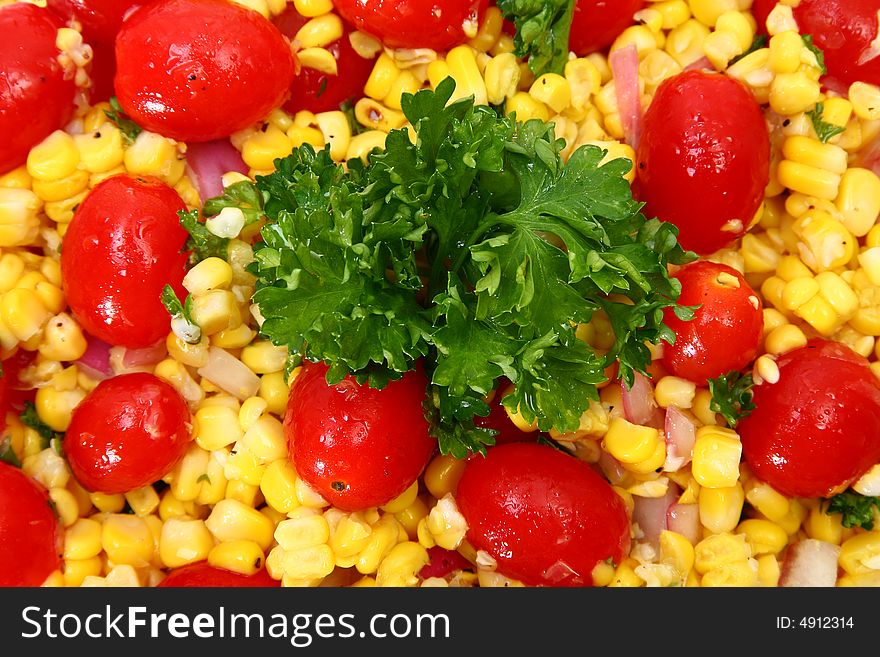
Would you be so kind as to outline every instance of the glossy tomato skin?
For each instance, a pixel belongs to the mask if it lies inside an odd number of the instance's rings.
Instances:
[[[285,101],[294,71],[294,60],[288,43],[275,26],[258,13],[227,0],[167,0],[142,6],[125,21],[116,39],[117,70],[114,87],[120,103],[129,116],[146,129],[183,141],[207,141],[225,137],[260,120]]]
[[[488,449],[486,457],[470,458],[458,485],[454,498],[468,525],[467,539],[476,550],[485,550],[497,561],[499,572],[530,585],[557,586],[588,586],[592,584],[592,571],[596,564],[611,557],[618,564],[628,552],[630,544],[630,522],[623,502],[606,481],[586,463],[548,446],[529,443],[514,443]]]
[[[24,163],[29,150],[56,129],[63,127],[73,113],[76,88],[73,79],[65,80],[64,70],[57,59],[60,53],[55,44],[57,31],[63,24],[49,10],[27,3],[16,3],[0,7],[0,73],[0,175]]]
[[[186,402],[170,384],[149,373],[130,373],[101,381],[74,410],[63,444],[72,472],[83,486],[90,491],[113,494],[127,492],[154,483],[168,473],[183,456],[190,443],[192,421]]]
[[[385,504],[401,494],[419,477],[436,447],[436,441],[430,437],[423,409],[428,381],[420,371],[411,371],[381,390],[358,384],[351,376],[334,385],[327,385],[325,377],[328,368],[322,364],[307,363],[292,385],[284,424],[291,459],[300,477],[334,506],[347,511],[356,511]]]
[[[880,460],[880,383],[869,369],[867,361],[842,343],[813,339],[806,346],[780,356],[777,361],[780,377],[778,383],[755,386],[753,399],[756,409],[736,426],[742,440],[744,458],[757,476],[783,494],[793,497],[828,497],[846,488]]]
[[[481,427],[496,430],[495,445],[526,441],[535,442],[540,434],[536,432],[524,432],[513,423],[501,401],[499,396],[490,405],[490,414],[484,417],[480,416],[474,416],[474,425]]]
[[[169,330],[169,315],[159,299],[165,284],[171,284],[182,300],[186,296],[182,283],[186,270],[187,255],[182,252],[188,233],[180,226],[177,212],[187,208],[177,192],[157,179],[119,175],[103,181],[92,190],[77,210],[64,238],[61,259],[64,290],[69,304],[80,323],[91,334],[111,344],[134,348],[149,346],[164,338]]]
[[[694,320],[682,321],[668,308],[663,321],[677,334],[674,345],[664,344],[662,362],[668,373],[702,384],[707,380],[745,367],[756,357],[763,330],[763,303],[739,272],[723,264],[706,261],[697,261],[682,268],[674,277],[681,282],[682,290],[678,303],[687,306],[699,306],[694,312]]]
[[[33,587],[42,585],[48,576],[60,567],[61,530],[47,492],[42,486],[18,469],[0,461],[0,559],[4,565],[0,570],[0,587]]]
[[[646,0],[576,0],[569,41],[569,49],[579,56],[584,56],[610,46],[620,33],[633,23],[633,15],[644,7]]]
[[[89,74],[92,82],[90,98],[92,104],[109,99],[113,94],[113,78],[116,70],[115,51],[115,39],[127,12],[149,0],[47,0],[47,7],[68,24],[72,20],[79,21],[85,42],[93,47],[93,60]]]
[[[813,36],[814,43],[824,52],[828,77],[836,80],[844,91],[852,82],[861,81],[880,86],[880,57],[872,57],[870,42],[877,38],[878,30],[877,14],[880,9],[880,0],[802,0],[792,11],[801,34]],[[761,32],[766,34],[766,18],[776,4],[775,0],[756,0],[753,10]]]
[[[363,94],[363,89],[372,71],[375,61],[361,57],[352,47],[349,39],[350,27],[345,24],[342,38],[329,44],[326,48],[337,60],[338,75],[332,75],[313,69],[305,67],[292,79],[289,98],[282,107],[291,114],[304,110],[315,113],[338,110],[341,104],[355,99]],[[309,19],[301,15],[292,3],[288,5],[285,11],[272,20],[286,37],[293,39],[297,32]]]
[[[334,0],[335,8],[346,20],[354,24],[357,28],[378,38],[386,45],[393,48],[429,48],[439,51],[446,50],[466,42],[469,38],[465,32],[465,25],[482,21],[489,0],[448,0],[440,4],[435,0]]]
[[[688,71],[668,79],[661,84],[645,116],[643,132],[637,155],[638,162],[636,188],[639,199],[645,202],[647,214],[675,224],[680,230],[679,241],[686,248],[701,254],[712,253],[744,234],[761,204],[769,177],[770,150],[768,129],[760,108],[748,90],[739,82],[723,75],[696,71]]]
[[[166,588],[196,587],[207,588],[237,587],[246,588],[264,588],[280,586],[280,581],[273,579],[264,568],[253,575],[244,575],[212,566],[205,562],[198,562],[171,570],[166,578],[159,583],[157,587]]]

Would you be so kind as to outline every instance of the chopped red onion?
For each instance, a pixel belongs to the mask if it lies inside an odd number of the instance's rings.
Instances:
[[[653,386],[650,380],[639,372],[634,372],[634,382],[632,388],[627,388],[626,384],[621,380],[621,393],[625,417],[627,421],[634,424],[653,427],[659,429],[664,428],[664,418],[654,398]]]
[[[626,143],[637,150],[641,135],[643,113],[641,103],[638,72],[639,66],[638,50],[633,43],[611,53],[609,60],[615,83],[615,90]]]
[[[686,504],[674,503],[667,509],[666,518],[666,528],[683,536],[695,545],[700,539],[700,529],[699,508],[698,504]]]
[[[696,438],[696,427],[691,419],[675,406],[669,406],[666,411],[664,428],[666,447],[666,460],[663,467],[664,471],[673,472],[677,471],[692,460],[694,446]]]
[[[110,355],[111,345],[93,336],[87,335],[87,347],[85,352],[81,358],[76,362],[77,367],[92,379],[101,380],[111,377],[113,373],[110,362]]]
[[[222,139],[213,141],[188,144],[186,156],[188,172],[202,202],[213,197],[218,196],[223,192],[222,176],[226,173],[235,171],[246,175],[249,169],[242,159],[241,154],[232,145],[228,139]]]
[[[659,543],[659,537],[662,530],[667,529],[667,514],[669,509],[679,498],[681,490],[674,482],[669,482],[665,495],[658,498],[653,498],[634,496],[633,522],[638,524],[643,534],[644,539],[657,549]]]

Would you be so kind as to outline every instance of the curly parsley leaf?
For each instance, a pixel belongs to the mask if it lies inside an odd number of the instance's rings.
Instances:
[[[569,36],[575,4],[575,0],[499,0],[497,4],[505,18],[513,22],[516,28],[515,43],[515,54],[520,57],[526,57],[530,68],[537,76],[546,73],[562,73],[569,56]]]
[[[185,302],[181,302],[171,285],[166,284],[159,298],[172,318],[171,323],[172,331],[180,338],[190,344],[197,344],[201,338],[201,329],[192,317],[192,295],[187,295]]]
[[[20,419],[23,424],[31,428],[37,432],[41,438],[42,447],[45,448],[49,446],[52,440],[53,440],[64,434],[58,434],[41,420],[36,410],[35,406],[32,402],[26,401],[22,412],[20,415]]]
[[[229,207],[241,210],[245,220],[245,226],[256,222],[264,216],[264,198],[251,181],[245,180],[234,183],[224,188],[223,192],[220,196],[209,199],[203,204],[203,216],[208,217],[213,217],[220,214],[222,210]]]
[[[4,462],[15,467],[20,468],[22,464],[12,447],[10,435],[7,434],[0,437],[0,461]]]
[[[751,375],[734,371],[713,379],[708,379],[709,388],[712,398],[710,405],[710,410],[721,414],[731,428],[735,428],[739,421],[748,415],[756,406],[752,403],[754,382]]]
[[[821,102],[816,104],[813,110],[808,111],[807,115],[810,119],[815,132],[818,138],[822,143],[826,143],[836,136],[845,132],[845,128],[840,126],[834,125],[823,120],[824,104]]]
[[[808,34],[806,35],[802,35],[802,39],[806,47],[815,55],[821,74],[825,76],[828,72],[825,63],[825,56],[823,51],[819,47],[815,45],[812,35]]]
[[[869,531],[874,528],[875,508],[880,509],[880,498],[864,496],[854,491],[848,491],[831,497],[828,501],[829,503],[825,514],[842,514],[842,524],[845,528],[860,527]]]
[[[136,138],[144,129],[127,116],[118,101],[117,96],[112,96],[109,100],[110,110],[104,110],[104,113],[109,120],[121,130],[124,140],[129,144],[133,143]]]
[[[731,66],[740,60],[757,51],[767,46],[768,39],[767,35],[756,34],[748,50],[732,59],[728,66]]]
[[[199,221],[199,213],[197,209],[190,211],[179,211],[178,215],[181,226],[190,234],[183,249],[190,253],[190,266],[194,265],[209,257],[218,257],[222,259],[227,259],[229,239],[220,237],[210,232],[204,222]]]
[[[602,164],[605,152],[594,146],[580,148],[565,163],[552,126],[537,121],[520,124],[468,99],[450,102],[455,86],[450,78],[436,88],[402,97],[402,109],[419,137],[414,143],[404,129],[389,133],[385,151],[343,167],[333,162],[327,149],[317,152],[306,144],[278,162],[276,172],[256,179],[267,219],[250,271],[258,278],[254,300],[264,318],[261,333],[303,358],[328,363],[328,383],[352,374],[378,388],[422,363],[432,382],[431,428],[445,454],[482,452],[493,436],[472,419],[490,413],[485,396],[505,377],[516,385],[504,402],[543,429],[573,430],[604,380],[605,365],[618,359],[623,377],[629,380],[651,362],[645,342],[675,339],[663,322],[663,309],[674,307],[681,289],[668,275],[666,264],[687,262],[692,256],[678,246],[674,226],[644,218],[624,176],[633,165],[625,159]],[[575,335],[577,325],[601,311],[608,315],[617,338],[609,354],[600,356]]]

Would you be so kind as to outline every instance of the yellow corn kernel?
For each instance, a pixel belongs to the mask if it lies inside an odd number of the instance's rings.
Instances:
[[[258,485],[252,485],[240,480],[229,480],[227,486],[226,499],[237,501],[249,507],[256,507],[258,496],[260,492]]]
[[[873,226],[880,212],[880,178],[871,170],[853,167],[846,170],[842,175],[837,198],[835,204],[842,216],[843,224],[849,232],[858,237],[866,236]]]
[[[493,48],[498,41],[502,34],[503,18],[500,10],[496,7],[489,7],[486,11],[482,22],[479,27],[477,34],[467,43],[472,47],[481,52],[487,52]]]
[[[125,150],[124,159],[124,164],[129,173],[157,176],[172,186],[176,184],[185,173],[185,163],[178,152],[176,142],[155,133],[143,131],[136,138],[134,142]]]
[[[264,374],[283,370],[288,356],[288,351],[286,346],[277,346],[266,340],[262,340],[251,343],[243,349],[240,358],[251,370],[258,374]]]
[[[216,257],[210,257],[203,260],[189,270],[183,280],[183,285],[191,294],[196,295],[202,294],[214,289],[226,289],[231,285],[233,276],[232,269],[226,260]]]
[[[281,421],[269,415],[263,415],[247,430],[239,444],[239,448],[252,452],[260,465],[267,465],[275,460],[287,458],[287,443]]]
[[[351,130],[346,114],[340,111],[329,111],[320,113],[316,115],[316,121],[323,135],[325,141],[330,147],[330,155],[336,161],[343,161],[350,144],[351,136]]]
[[[415,538],[418,534],[419,523],[426,518],[429,512],[427,505],[421,498],[417,497],[411,505],[402,511],[393,514],[406,531],[410,538]]]
[[[88,559],[98,556],[102,550],[102,525],[93,519],[81,518],[67,528],[64,534],[64,540],[63,555],[64,559],[77,560]]]
[[[365,521],[361,512],[357,512],[345,516],[341,519],[331,535],[329,542],[338,564],[340,560],[348,560],[353,558],[352,566],[356,560],[357,555],[367,546],[372,530],[371,526]]]
[[[801,65],[801,52],[804,47],[804,42],[797,30],[786,30],[771,37],[769,43],[769,57],[768,64],[775,73],[795,73]]]
[[[689,0],[690,10],[695,18],[703,24],[709,27],[714,27],[720,16],[726,12],[737,11],[737,0]]]
[[[768,354],[775,355],[780,355],[788,352],[805,345],[807,341],[806,336],[800,328],[792,324],[786,324],[772,330],[765,338],[764,345]]]
[[[397,497],[380,508],[387,513],[396,514],[403,511],[412,505],[415,501],[417,497],[419,488],[419,482],[414,480],[413,484]]]
[[[467,528],[467,523],[457,506],[451,494],[448,494],[438,501],[427,517],[426,527],[431,534],[436,544],[445,549],[456,549],[464,538]]]
[[[682,72],[682,68],[674,58],[666,52],[662,50],[651,50],[641,61],[639,67],[639,77],[645,80],[645,90],[652,95],[663,81]]]
[[[297,499],[302,506],[315,509],[321,509],[329,506],[329,503],[316,491],[303,480],[299,478],[296,481],[295,486]]]
[[[370,76],[367,81],[364,87],[364,92],[366,96],[375,100],[380,101],[388,96],[394,81],[400,73],[400,70],[395,63],[392,57],[383,52],[377,59]]]
[[[655,397],[659,407],[666,408],[673,405],[683,409],[691,408],[696,394],[696,386],[694,383],[678,377],[670,376],[666,376],[659,379],[655,387]]]
[[[709,571],[701,577],[701,587],[751,587],[756,586],[758,581],[757,564],[756,560],[741,560],[720,566]]]
[[[44,305],[32,292],[22,288],[15,288],[3,294],[0,300],[0,320],[15,336],[19,340],[24,342],[35,336],[49,319],[51,315]]]
[[[205,526],[216,539],[222,542],[237,540],[251,540],[255,542],[264,550],[268,549],[272,542],[274,527],[269,519],[258,511],[237,500],[231,499],[225,499],[216,504],[204,524]]]
[[[847,153],[841,148],[832,144],[825,143],[813,138],[796,135],[785,140],[783,147],[783,154],[786,159],[804,164],[820,169],[841,175],[847,171]]]
[[[435,498],[440,499],[446,495],[452,493],[455,489],[466,465],[466,461],[458,459],[451,455],[438,455],[430,462],[425,471],[423,479],[428,490]]]
[[[316,513],[312,515],[308,515],[301,517],[284,520],[276,528],[274,534],[275,539],[283,549],[290,551],[312,547],[328,543],[330,536],[330,528],[328,522],[322,515]]]
[[[698,503],[701,524],[707,529],[713,532],[728,532],[733,530],[739,522],[745,498],[742,486],[738,482],[735,486],[724,488],[701,488]]]
[[[91,503],[100,511],[106,513],[120,513],[124,509],[125,503],[125,497],[121,494],[109,494],[97,492],[92,492],[90,496]]]
[[[233,293],[227,290],[216,289],[192,297],[191,318],[201,329],[204,334],[209,336],[225,329],[236,329],[243,323],[237,302]]]
[[[789,116],[809,110],[821,99],[821,88],[818,82],[812,79],[800,71],[792,73],[780,73],[775,76],[770,86],[769,102],[772,109],[780,114]]]
[[[790,536],[795,535],[800,529],[803,522],[808,516],[809,511],[798,499],[791,499],[789,503],[789,512],[784,516],[775,522]]]
[[[0,246],[5,247],[31,244],[36,240],[40,226],[38,215],[42,205],[41,199],[29,189],[5,188],[0,188]]]
[[[301,66],[307,68],[319,71],[328,75],[334,76],[338,75],[338,69],[337,60],[330,51],[325,48],[311,47],[313,48],[306,48],[297,52],[297,57]]]
[[[631,464],[646,460],[652,457],[661,441],[659,431],[653,428],[631,424],[621,417],[614,417],[602,442],[603,448],[618,460],[622,462]]]
[[[646,460],[630,464],[625,462],[623,465],[628,471],[640,474],[647,474],[660,470],[666,461],[666,446],[664,441],[660,440],[656,445],[654,453]]]
[[[779,163],[777,174],[780,183],[790,190],[803,193],[823,199],[832,200],[837,197],[841,179],[840,175],[821,169],[800,163],[784,160]]]
[[[369,130],[360,134],[352,136],[345,157],[346,161],[357,159],[361,159],[366,162],[370,154],[376,150],[380,151],[384,150],[387,136],[386,132],[379,130]]]
[[[739,476],[739,467],[742,451],[742,446],[737,434],[733,430],[717,427],[705,426],[698,429],[693,452],[692,473],[698,483],[705,488],[728,488],[735,485]]]
[[[214,545],[214,538],[203,521],[179,518],[168,518],[162,527],[159,543],[159,555],[164,565],[170,568],[174,568],[206,559]]]
[[[264,552],[257,543],[247,540],[236,540],[217,544],[209,553],[207,559],[210,565],[244,575],[253,575],[262,568],[264,561]]]
[[[54,487],[49,490],[49,495],[55,510],[63,527],[69,527],[75,523],[79,516],[79,506],[77,500],[70,491],[63,487]]]
[[[287,459],[280,459],[268,465],[260,482],[260,489],[264,496],[267,504],[271,507],[283,513],[289,513],[300,505],[296,495],[296,484],[297,476],[295,471]]]
[[[812,506],[807,517],[804,522],[804,530],[808,537],[830,543],[834,545],[840,545],[842,541],[844,529],[842,523],[842,516],[839,514],[828,514],[824,504],[820,503]]]
[[[556,113],[560,113],[566,109],[571,105],[571,90],[567,80],[559,74],[549,73],[539,77],[530,88],[529,93],[534,98],[548,106]]]
[[[840,549],[839,562],[841,568],[849,575],[856,575],[867,574],[880,569],[880,531],[869,531],[855,535],[843,542]]]
[[[33,180],[27,170],[26,166],[22,165],[3,174],[0,174],[0,188],[28,189],[31,187]]]
[[[812,278],[797,278],[785,284],[782,294],[782,303],[784,308],[788,310],[793,311],[813,298],[820,291],[819,284]]]
[[[507,100],[506,108],[507,114],[515,115],[518,122],[525,122],[531,119],[539,119],[543,121],[549,121],[551,115],[548,107],[529,94],[524,92],[518,92]]]
[[[35,398],[36,409],[41,420],[54,431],[65,432],[69,426],[73,409],[85,398],[86,394],[84,390],[77,388],[73,390],[66,390],[60,391],[50,386],[38,389]]]
[[[267,403],[261,397],[250,397],[243,402],[239,410],[238,419],[239,424],[242,430],[246,432],[263,416],[267,409]]]
[[[293,40],[301,48],[309,48],[316,47],[323,48],[343,37],[343,27],[341,19],[335,14],[327,12],[310,20],[298,30]]]
[[[296,9],[301,15],[309,18],[313,18],[327,13],[333,10],[333,5],[332,0],[294,0],[294,5]]]
[[[195,421],[194,439],[198,446],[205,450],[210,451],[221,449],[238,441],[243,437],[243,432],[239,426],[237,413],[233,409],[223,406],[211,405],[200,408],[195,415]]]
[[[67,226],[72,219],[75,211],[86,197],[88,193],[86,190],[75,196],[58,202],[51,202],[44,205],[43,210],[47,217],[58,224],[57,229],[59,236],[63,237],[66,230]]]
[[[424,547],[414,542],[408,541],[397,544],[380,563],[376,575],[376,586],[390,587],[417,586],[419,582],[417,574],[429,561],[428,552]]]
[[[47,181],[35,179],[32,187],[33,191],[39,198],[45,202],[58,202],[74,196],[85,190],[89,183],[89,172],[81,170],[76,170],[69,176],[60,179]]]
[[[257,333],[245,323],[242,323],[233,328],[227,328],[215,333],[210,336],[210,345],[224,349],[238,349],[242,348],[251,342]]]
[[[751,550],[744,534],[719,533],[705,538],[696,545],[694,551],[695,556],[694,567],[697,572],[704,574],[714,569],[734,563],[747,560],[751,555]]]
[[[628,559],[619,565],[616,569],[613,577],[607,587],[641,587],[645,584],[644,580],[636,574],[634,568],[638,566],[638,562],[633,559]]]
[[[143,519],[137,516],[124,514],[111,514],[105,518],[102,527],[102,546],[109,560],[116,564],[126,564],[139,568],[149,565],[153,557],[154,551],[154,543],[152,534],[149,527]]]
[[[40,354],[48,360],[71,362],[75,361],[83,356],[87,348],[87,344],[81,329],[71,316],[66,313],[62,313],[53,317],[47,322],[39,348]]]
[[[152,485],[149,485],[130,491],[124,494],[124,498],[136,516],[143,517],[151,514],[155,512],[159,505],[160,501],[159,497]]]
[[[663,39],[662,34],[652,31],[647,25],[632,25],[623,30],[616,38],[610,47],[610,53],[623,49],[631,45],[636,46],[640,60],[648,52],[655,49],[659,46],[659,42],[658,38]]]
[[[293,149],[292,141],[288,135],[277,127],[270,124],[265,131],[257,131],[244,141],[242,152],[242,158],[247,165],[253,169],[270,170],[274,168],[274,161],[290,154]]]
[[[819,284],[822,296],[838,315],[848,320],[858,308],[858,297],[852,289],[841,276],[832,272],[822,272],[816,276],[816,280]]]
[[[173,479],[171,483],[171,489],[174,496],[179,500],[186,502],[197,499],[200,489],[200,479],[205,475],[210,455],[196,443],[192,443],[182,459],[173,470]]]
[[[484,74],[488,102],[497,105],[516,94],[520,78],[520,70],[518,61],[512,53],[503,53],[491,59],[487,64]]]
[[[291,142],[292,148],[297,148],[307,143],[318,149],[324,148],[325,143],[323,135],[317,128],[310,126],[303,126],[293,125],[286,133]]]
[[[72,136],[60,130],[56,130],[31,149],[27,157],[27,173],[36,180],[47,181],[59,180],[73,175],[80,161],[79,153],[74,140]]]
[[[64,565],[64,584],[68,587],[77,587],[81,586],[86,577],[97,577],[101,574],[103,565],[100,557],[94,557],[87,559],[66,559]]]
[[[848,96],[855,114],[861,119],[868,121],[872,121],[880,119],[880,87],[869,83],[858,81],[850,85]]]
[[[660,555],[660,559],[661,563],[671,566],[682,577],[686,577],[693,567],[695,559],[695,554],[694,547],[687,538],[678,533],[667,530],[662,530],[659,537]]]
[[[291,551],[284,550],[281,564],[286,582],[289,578],[295,580],[311,580],[323,578],[333,572],[335,565],[332,549],[325,544]]]
[[[759,519],[749,519],[741,522],[737,527],[735,533],[744,535],[751,548],[752,555],[779,554],[788,542],[788,534],[779,526],[767,520]]]
[[[268,411],[277,415],[283,415],[285,411],[289,392],[289,390],[284,380],[284,372],[274,372],[262,375],[259,392],[259,396],[266,401]]]
[[[746,498],[750,504],[770,520],[775,522],[779,522],[790,513],[790,503],[789,499],[779,493],[769,485],[764,483],[755,481],[748,484],[746,492]]]
[[[702,45],[709,34],[709,28],[697,20],[689,19],[668,32],[664,48],[676,61],[680,66],[685,67],[695,62],[705,55]]]
[[[486,85],[478,67],[473,50],[468,46],[458,46],[447,52],[446,61],[451,75],[457,84],[452,100],[473,96],[476,105],[484,105],[488,103]]]
[[[400,526],[392,515],[385,515],[372,527],[372,531],[363,550],[359,553],[355,566],[358,571],[363,574],[372,574],[377,571],[380,563],[398,542]]]
[[[390,87],[388,94],[384,97],[383,101],[386,106],[394,110],[400,110],[402,98],[403,94],[414,94],[421,88],[421,81],[409,70],[403,70],[399,74],[393,81]]]

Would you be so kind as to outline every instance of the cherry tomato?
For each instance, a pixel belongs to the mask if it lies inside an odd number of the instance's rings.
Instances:
[[[574,10],[569,41],[569,49],[579,56],[584,56],[610,46],[622,31],[633,23],[633,15],[644,7],[646,0],[577,0]]]
[[[264,568],[253,575],[244,575],[212,566],[205,562],[198,562],[171,570],[166,578],[159,583],[157,587],[206,587],[211,588],[234,587],[262,588],[280,586],[280,581],[273,579]]]
[[[381,39],[384,44],[393,48],[427,48],[439,51],[447,50],[468,41],[470,29],[475,29],[484,16],[489,0],[447,0],[441,4],[434,0],[334,0],[334,6],[340,14],[359,29]]]
[[[858,80],[880,86],[880,52],[872,50],[871,43],[878,37],[878,13],[880,9],[880,0],[803,0],[792,10],[801,34],[812,35],[814,42],[824,53],[828,76],[842,83],[843,90]],[[766,34],[766,18],[777,4],[775,0],[756,0],[753,10],[761,33]]]
[[[473,565],[463,556],[458,552],[454,550],[448,550],[439,546],[435,546],[428,549],[429,562],[419,571],[418,576],[422,579],[426,579],[434,577],[444,578],[458,570],[467,569],[472,569]]]
[[[67,23],[74,19],[80,23],[84,41],[93,47],[93,60],[89,74],[92,82],[90,100],[92,104],[107,100],[113,93],[113,78],[116,70],[115,49],[115,38],[127,13],[135,7],[143,3],[147,0],[47,0],[47,7]]]
[[[58,60],[60,52],[55,44],[57,31],[63,25],[51,12],[31,4],[21,2],[0,7],[0,81],[0,175],[24,163],[29,150],[51,133],[65,124],[73,113],[76,88],[72,77],[65,80],[65,72]]]
[[[0,461],[0,562],[6,565],[0,569],[0,587],[20,586],[33,587],[42,585],[48,576],[60,567],[61,530],[47,492],[42,486],[18,469]]]
[[[479,427],[493,429],[498,432],[495,436],[495,444],[499,445],[514,442],[528,441],[535,442],[539,436],[539,432],[524,432],[514,424],[502,403],[502,396],[510,384],[504,379],[499,387],[498,392],[490,405],[490,414],[484,417],[480,416],[474,416],[474,424]]]
[[[165,0],[140,7],[124,22],[116,40],[117,69],[115,87],[120,104],[129,116],[146,129],[183,141],[207,141],[227,136],[260,120],[285,100],[294,72],[294,60],[288,43],[275,26],[258,13],[227,0]]]
[[[185,401],[170,384],[149,373],[130,373],[101,381],[74,410],[63,444],[72,472],[83,486],[92,492],[122,493],[149,485],[165,476],[183,456],[189,445],[191,432],[191,417]]]
[[[547,446],[529,443],[513,443],[489,449],[486,457],[475,457],[468,461],[455,493],[456,502],[468,525],[467,539],[475,549],[487,551],[497,562],[499,572],[530,585],[563,586],[588,586],[592,584],[592,571],[599,562],[611,558],[618,564],[628,552],[630,544],[630,523],[623,500],[587,463]]]
[[[647,204],[646,213],[677,225],[680,231],[679,240],[684,247],[702,254],[712,253],[744,234],[761,204],[769,177],[770,150],[768,129],[760,108],[749,91],[739,82],[723,75],[690,70],[668,79],[661,84],[645,116],[644,129],[638,151],[637,190],[639,198]]]
[[[429,380],[419,371],[411,371],[381,390],[358,384],[351,376],[332,386],[326,383],[326,365],[307,363],[292,386],[284,423],[291,458],[300,477],[336,507],[350,512],[382,505],[402,494],[420,475],[434,451],[437,442],[429,436],[429,426],[422,409]]]
[[[0,433],[7,427],[6,414],[11,411],[17,415],[21,413],[27,400],[33,402],[35,395],[35,389],[24,384],[20,380],[21,370],[31,365],[36,357],[36,352],[18,349],[12,356],[2,361],[2,375],[0,375]]]
[[[305,110],[315,113],[334,110],[338,110],[341,104],[359,97],[363,94],[363,89],[372,71],[375,61],[360,57],[349,42],[349,27],[345,24],[342,38],[329,44],[326,48],[337,61],[338,75],[331,75],[311,68],[303,67],[298,75],[294,77],[290,87],[290,96],[282,108],[293,114],[301,110]],[[285,11],[272,20],[285,36],[292,40],[298,31],[309,19],[301,15],[293,4],[289,4]]]
[[[762,383],[754,388],[755,410],[736,425],[742,440],[744,457],[756,475],[782,493],[792,497],[828,497],[846,488],[880,460],[880,384],[868,366],[868,362],[842,343],[813,339],[805,346],[782,355],[777,361],[780,375],[777,384]]]
[[[756,355],[763,331],[763,306],[759,297],[737,271],[725,265],[707,261],[698,261],[683,267],[675,276],[683,286],[678,304],[697,307],[692,321],[682,321],[668,308],[663,321],[676,333],[675,345],[663,345],[663,364],[669,373],[699,383],[747,366]]]
[[[77,210],[64,238],[61,259],[63,284],[68,303],[81,324],[89,333],[111,344],[134,348],[152,345],[166,336],[169,330],[169,316],[159,299],[166,283],[171,285],[182,300],[186,295],[182,282],[186,270],[187,255],[181,252],[188,234],[179,224],[177,212],[187,207],[175,190],[156,179],[118,175],[103,181],[92,190]]]

